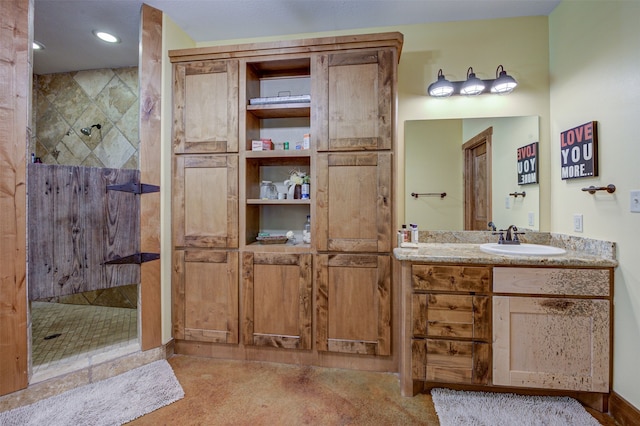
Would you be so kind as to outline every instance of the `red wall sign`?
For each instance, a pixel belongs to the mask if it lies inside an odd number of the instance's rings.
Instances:
[[[592,121],[560,133],[561,157],[561,175],[563,180],[577,178],[598,176],[597,147],[597,122]]]

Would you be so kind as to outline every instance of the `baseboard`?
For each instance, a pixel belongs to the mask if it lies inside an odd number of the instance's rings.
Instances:
[[[640,410],[631,404],[616,393],[612,392],[609,399],[609,413],[619,426],[627,426],[640,425]]]

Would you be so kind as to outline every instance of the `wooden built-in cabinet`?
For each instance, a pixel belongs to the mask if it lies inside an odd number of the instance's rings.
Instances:
[[[612,295],[613,272],[610,268],[526,267],[427,264],[416,262],[403,262],[402,270],[403,292],[403,354],[401,364],[401,386],[403,394],[410,395],[423,389],[439,385],[490,390],[505,389],[533,391],[548,390],[570,392],[574,396],[589,392],[587,399],[594,408],[605,409],[610,388]]]
[[[173,180],[174,310],[174,332],[176,353],[186,350],[206,355],[397,371],[397,359],[392,350],[393,302],[391,259],[394,237],[393,154],[395,150],[395,118],[397,66],[403,38],[400,32],[177,50],[169,52],[174,72]],[[310,177],[310,199],[261,199],[260,186],[263,181],[273,181],[281,192],[293,169]],[[260,234],[283,235],[293,230],[297,244],[263,244],[257,238]],[[253,151],[253,140],[272,139],[275,150]],[[311,221],[311,243],[301,243],[302,229],[308,215]],[[308,149],[301,146],[305,134],[310,134]],[[231,296],[235,276],[235,298]],[[290,149],[281,148],[285,141]]]

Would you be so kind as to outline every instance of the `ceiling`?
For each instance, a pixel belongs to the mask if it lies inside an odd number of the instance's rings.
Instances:
[[[548,16],[561,0],[146,0],[147,4],[163,11],[196,42],[245,38],[422,23],[532,16]],[[45,46],[44,50],[34,52],[34,73],[45,74],[92,69],[134,66],[138,63],[139,31],[141,0],[34,0],[34,39]],[[121,38],[121,44],[109,45],[92,36],[92,30],[101,30],[113,33]]]

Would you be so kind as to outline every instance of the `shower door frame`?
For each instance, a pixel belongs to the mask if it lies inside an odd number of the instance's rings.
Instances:
[[[14,255],[0,257],[0,316],[3,320],[0,332],[0,396],[28,387],[28,325],[26,270],[26,144],[28,140],[31,105],[29,88],[32,80],[31,45],[33,30],[33,0],[14,0],[4,3],[2,21],[14,29],[0,34],[0,48],[12,62],[0,64],[8,77],[0,80],[0,92],[8,93],[6,105],[0,103],[5,113],[0,128],[0,162],[6,166],[0,178],[0,187],[7,187],[12,192],[3,194],[3,204],[13,204],[15,210],[4,212],[0,238],[9,248],[6,252]],[[162,12],[143,3],[141,10],[140,57],[138,66],[140,94],[139,149],[139,168],[142,181],[147,184],[160,186],[161,143],[162,41]],[[160,261],[142,263],[141,270],[139,311],[141,349],[144,351],[162,346]],[[144,195],[141,199],[141,220],[140,248],[142,252],[160,253],[160,234],[161,230],[160,203],[161,192]]]

